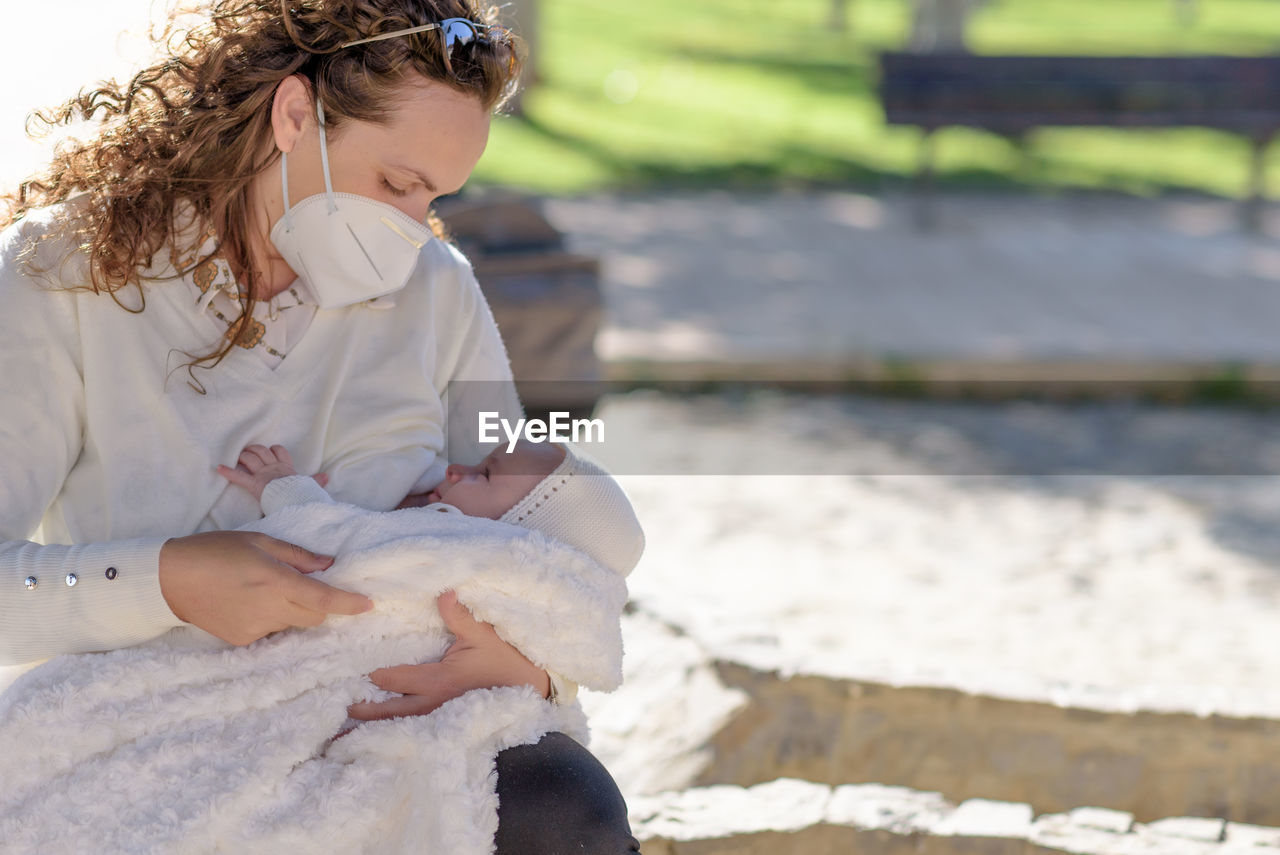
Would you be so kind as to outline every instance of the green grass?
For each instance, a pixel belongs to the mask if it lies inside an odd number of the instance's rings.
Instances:
[[[920,135],[914,128],[886,128],[875,93],[876,55],[903,46],[907,33],[909,0],[851,0],[852,20],[847,32],[834,32],[827,23],[830,0],[647,0],[641,4],[596,0],[542,0],[541,82],[526,95],[524,117],[500,117],[475,180],[549,193],[577,193],[610,188],[629,189],[723,187],[754,189],[820,185],[877,190],[909,181],[919,155]],[[1184,190],[1239,197],[1247,182],[1248,145],[1232,135],[1194,129],[1169,131],[1047,130],[1033,134],[1027,159],[998,136],[953,128],[939,134],[939,178],[944,186],[992,189],[1083,187],[1147,194]],[[1176,21],[1171,0],[992,0],[974,19],[970,42],[975,51],[989,53],[1177,54],[1184,53],[1264,54],[1280,51],[1280,3],[1275,0],[1201,0],[1198,20],[1189,28]],[[1280,144],[1269,152],[1272,171],[1280,169]]]

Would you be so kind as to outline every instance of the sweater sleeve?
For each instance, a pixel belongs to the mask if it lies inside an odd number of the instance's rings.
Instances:
[[[315,479],[309,476],[297,475],[275,479],[268,483],[263,490],[261,501],[264,514],[271,514],[285,507],[318,502],[331,503],[335,501]]]
[[[84,390],[75,295],[42,282],[65,268],[40,259],[51,272],[42,278],[32,274],[19,255],[40,224],[19,223],[0,234],[0,431],[0,613],[0,663],[20,663],[62,653],[110,649],[140,643],[182,623],[167,606],[159,586],[159,554],[166,537],[78,545],[39,545],[31,540],[41,520],[71,474],[83,448]]]
[[[451,246],[457,277],[449,296],[451,304],[437,314],[436,340],[441,344],[433,382],[444,403],[446,447],[435,463],[414,486],[412,492],[424,492],[443,480],[445,461],[472,464],[483,458],[494,445],[480,441],[478,424],[480,412],[494,412],[513,422],[523,416],[523,409],[517,393],[507,353],[491,311],[468,261]]]

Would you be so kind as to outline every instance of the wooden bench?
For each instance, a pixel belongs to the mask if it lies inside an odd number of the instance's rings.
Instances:
[[[932,193],[935,147],[934,132],[943,127],[962,126],[991,131],[1021,142],[1035,128],[1081,126],[1132,128],[1204,127],[1241,134],[1251,141],[1253,149],[1248,198],[1243,209],[1248,226],[1258,227],[1265,191],[1265,153],[1268,145],[1280,129],[1280,56],[1239,57],[1219,56],[1119,57],[1049,56],[991,56],[894,52],[881,55],[880,95],[888,124],[918,126],[926,133],[916,182],[926,200]],[[927,221],[929,209],[923,205],[920,210]]]

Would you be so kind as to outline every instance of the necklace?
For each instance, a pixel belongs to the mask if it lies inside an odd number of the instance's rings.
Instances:
[[[251,318],[241,331],[235,342],[237,346],[248,349],[260,346],[269,354],[282,360],[287,356],[264,342],[266,327],[259,319]],[[302,299],[292,286],[287,292],[296,300],[293,304],[286,306],[275,306],[275,301],[284,295],[277,295],[268,305],[268,316],[270,320],[277,320],[280,311],[302,305]],[[233,327],[236,321],[227,317],[215,306],[211,304],[208,307],[215,317],[228,326],[226,337],[233,335]]]
[[[226,261],[221,256],[211,255],[217,235],[210,230],[205,232],[198,250],[184,254],[179,252],[176,246],[171,249],[171,260],[176,270],[191,268],[189,272],[190,281],[201,294],[195,298],[198,311],[208,310],[227,327],[224,337],[231,339],[234,335],[234,344],[245,349],[261,348],[275,358],[282,360],[287,356],[265,342],[266,326],[257,318],[251,316],[236,335],[234,329],[235,325],[243,316],[243,307],[240,315],[230,319],[213,301],[220,291],[231,301],[238,303],[240,294],[239,287]],[[304,300],[293,286],[260,306],[265,306],[268,321],[277,321],[285,310],[304,305]],[[287,293],[294,301],[284,306],[279,302]],[[204,259],[192,269],[191,264],[203,253]]]

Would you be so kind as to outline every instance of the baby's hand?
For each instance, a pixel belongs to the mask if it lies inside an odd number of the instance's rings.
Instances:
[[[269,448],[259,445],[250,445],[242,451],[235,469],[222,465],[217,466],[218,473],[232,483],[244,488],[253,494],[260,502],[266,485],[275,479],[297,475],[290,454],[283,446],[275,445]],[[322,487],[326,486],[329,479],[323,472],[312,476]]]

